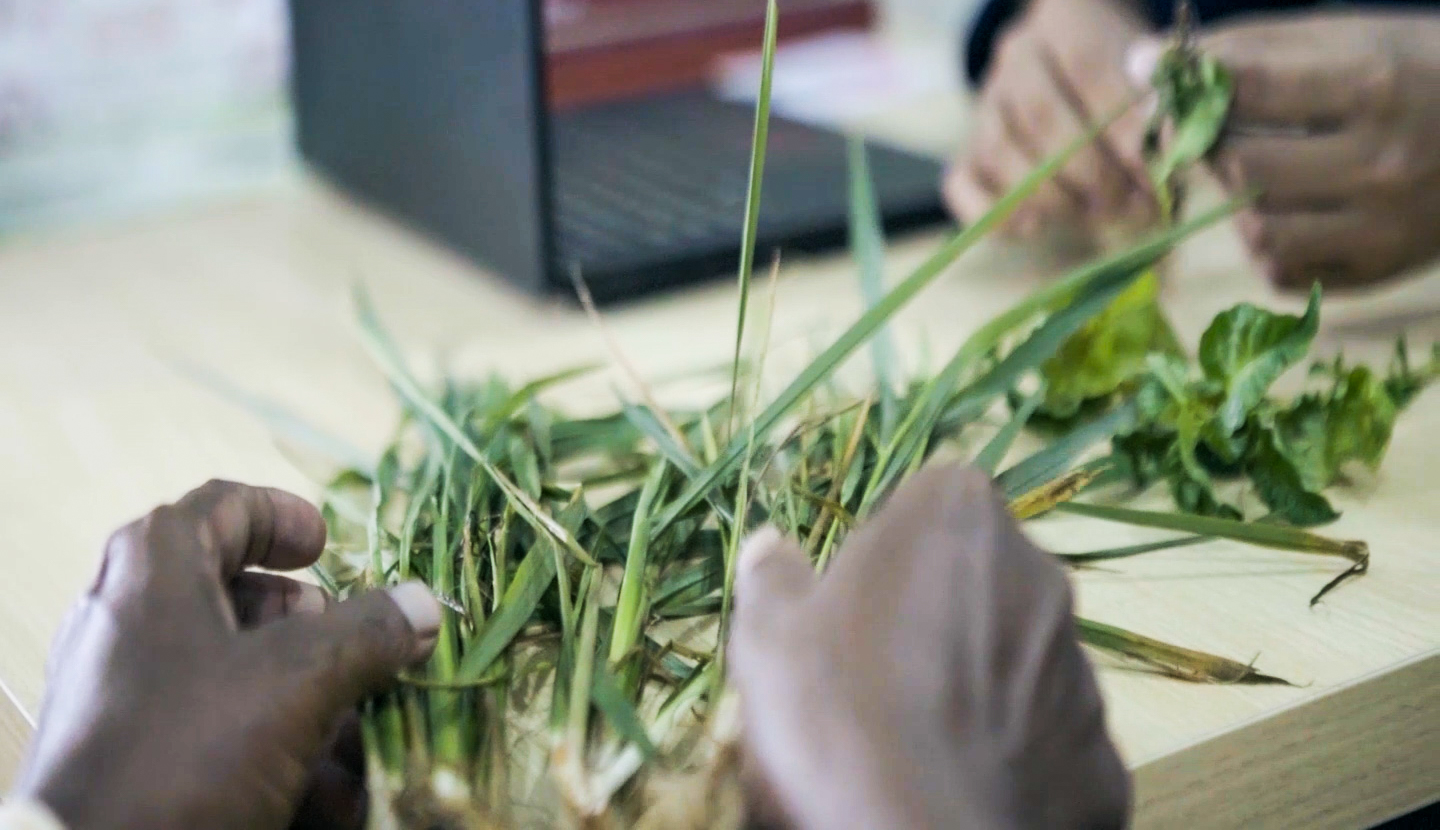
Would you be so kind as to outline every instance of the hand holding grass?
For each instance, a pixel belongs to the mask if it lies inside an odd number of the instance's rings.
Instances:
[[[1234,194],[1257,190],[1257,201],[1238,218],[1241,231],[1268,279],[1282,289],[1306,291],[1317,279],[1328,289],[1359,288],[1386,280],[1432,260],[1440,250],[1440,151],[1433,137],[1440,128],[1440,16],[1431,11],[1369,13],[1339,12],[1259,17],[1205,31],[1196,46],[1219,61],[1234,78],[1234,98],[1226,129],[1211,161],[1217,175]],[[1131,50],[1130,68],[1134,83],[1147,89],[1162,45],[1146,41]]]
[[[361,698],[386,686],[402,668],[429,655],[441,612],[426,588],[411,583],[332,604],[318,587],[250,569],[293,570],[313,565],[325,546],[326,526],[318,511],[295,495],[215,481],[115,533],[107,545],[98,577],[64,624],[53,649],[47,700],[14,796],[43,803],[72,830],[99,828],[279,830],[288,826],[362,827],[365,816],[362,757],[353,712]]]

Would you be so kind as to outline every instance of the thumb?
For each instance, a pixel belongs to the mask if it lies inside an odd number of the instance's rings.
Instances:
[[[740,551],[736,577],[736,603],[737,623],[750,624],[761,618],[766,618],[808,595],[816,580],[816,575],[802,550],[773,527],[766,527],[753,535],[744,542]]]
[[[356,704],[360,699],[389,685],[400,671],[427,658],[434,647],[441,622],[441,608],[427,587],[417,581],[349,598],[320,614],[290,616],[256,631],[259,648],[269,654],[270,663],[279,662],[282,675],[300,683],[299,697],[290,701],[325,723]]]
[[[1133,42],[1126,52],[1124,62],[1125,73],[1130,83],[1139,89],[1146,90],[1152,88],[1154,76],[1165,47],[1164,42],[1154,37],[1145,37]]]

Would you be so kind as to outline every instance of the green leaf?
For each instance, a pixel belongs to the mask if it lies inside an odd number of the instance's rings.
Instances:
[[[455,674],[457,681],[468,682],[480,678],[530,620],[544,594],[554,582],[556,575],[555,559],[545,543],[533,544],[515,573],[499,606],[486,622],[476,641],[465,653]]]
[[[975,466],[993,475],[994,471],[1007,454],[1020,433],[1045,397],[1043,389],[1024,400],[1015,411],[1012,417],[980,451],[974,461]]]
[[[1082,564],[1099,561],[1127,558],[1152,552],[1190,546],[1208,541],[1211,537],[1191,535],[1154,542],[1113,548],[1079,552],[1054,552],[1054,555],[1070,564]]]
[[[863,138],[852,135],[848,141],[848,164],[850,186],[849,203],[849,227],[851,251],[858,268],[862,295],[867,308],[874,307],[884,296],[883,273],[884,240]],[[888,328],[882,327],[874,336],[871,345],[876,384],[878,388],[882,440],[888,439],[896,421],[898,404],[895,395],[895,350]]]
[[[1362,462],[1372,468],[1378,466],[1388,446],[1397,414],[1396,406],[1387,393],[1383,384],[1368,367],[1358,365],[1336,384],[1328,409],[1328,455],[1332,476],[1340,474],[1343,465],[1353,460]]]
[[[1258,493],[1274,516],[1296,526],[1310,526],[1328,523],[1339,516],[1325,497],[1308,489],[1301,475],[1280,448],[1278,436],[1272,430],[1265,430],[1263,441],[1259,441],[1246,467],[1247,472]]]
[[[365,345],[394,388],[415,414],[429,422],[431,426],[479,465],[504,493],[519,515],[538,532],[549,535],[584,564],[593,565],[597,564],[569,533],[534,500],[490,462],[470,438],[420,387],[381,323],[363,287],[356,285],[355,296]]]
[[[748,187],[745,205],[745,219],[741,241],[741,256],[738,268],[739,306],[737,320],[730,396],[731,424],[739,408],[738,400],[743,338],[748,312],[748,302],[756,245],[766,153],[779,13],[775,0],[769,0],[767,5],[762,45],[762,62],[759,94],[756,107],[750,161]]]
[[[732,436],[717,460],[687,485],[683,492],[656,516],[656,533],[698,505],[708,493],[735,472],[749,445],[751,433],[757,441],[764,440],[777,423],[792,412],[798,402],[826,379],[892,316],[949,267],[957,257],[1010,216],[1017,207],[1114,119],[1105,119],[1035,169],[995,203],[991,210],[959,233],[886,294],[883,300],[869,309],[813,361],[754,419],[751,430]],[[1096,276],[1094,271],[1113,269],[1125,261],[1152,262],[1181,239],[1233,212],[1239,203],[1226,204],[1156,236],[1124,254],[1088,268],[1079,269],[1068,278],[1046,286],[976,332],[971,341],[987,342],[1041,311],[1059,304]]]
[[[1135,418],[1134,405],[1125,405],[1101,417],[1079,425],[1065,435],[1001,473],[996,480],[1008,501],[1037,488],[1067,472],[1080,454],[1128,427]]]
[[[1212,411],[1193,391],[1188,381],[1188,368],[1184,361],[1174,356],[1154,354],[1147,361],[1151,376],[1168,397],[1168,402],[1156,420],[1167,425],[1175,431],[1174,449],[1187,476],[1208,488],[1211,484],[1210,476],[1196,457],[1202,427],[1211,419]]]
[[[1014,386],[1024,373],[1038,366],[1086,321],[1102,310],[1143,272],[1148,263],[1121,260],[1112,269],[1097,269],[1093,280],[1085,285],[1069,303],[1053,313],[1023,341],[986,372],[958,393],[955,400],[947,402],[946,394],[949,380],[957,377],[969,360],[963,347],[949,363],[918,405],[914,406],[896,434],[897,443],[886,448],[885,463],[877,466],[877,473],[867,496],[867,506],[886,491],[918,461],[924,458],[938,421],[947,405],[978,412],[987,407],[992,399]]]
[[[1274,414],[1275,450],[1291,464],[1305,489],[1316,492],[1335,483],[1348,463],[1359,462],[1373,469],[1379,465],[1388,446],[1398,410],[1385,385],[1367,366],[1357,366],[1336,375],[1334,386],[1326,393],[1313,393],[1301,396],[1288,408]]]
[[[1431,357],[1427,365],[1420,367],[1411,367],[1406,340],[1403,334],[1397,338],[1394,355],[1385,382],[1386,391],[1398,409],[1404,409],[1419,392],[1440,376],[1440,342],[1432,344]]]
[[[591,699],[621,737],[635,745],[647,760],[654,758],[657,752],[635,707],[626,696],[619,683],[603,662],[597,661],[594,667],[594,679],[591,695]]]
[[[1206,377],[1223,385],[1226,395],[1217,414],[1220,426],[1231,434],[1239,430],[1252,411],[1264,398],[1271,384],[1288,368],[1304,357],[1316,332],[1319,320],[1320,288],[1316,283],[1304,315],[1300,317],[1272,313],[1248,303],[1238,305],[1216,317],[1201,338],[1199,360]]]
[[[1057,353],[1043,365],[1041,372],[1046,384],[1046,395],[1042,411],[1048,418],[1070,418],[1087,402],[1112,396],[1146,370],[1146,355],[1155,352],[1180,354],[1180,347],[1158,301],[1158,279],[1152,269],[1115,299],[1111,305],[1087,323],[1061,346]]]
[[[1158,152],[1147,152],[1147,169],[1161,207],[1161,216],[1168,222],[1178,213],[1181,183],[1178,179],[1213,148],[1225,124],[1233,94],[1233,80],[1220,63],[1211,56],[1198,54],[1191,43],[1189,33],[1180,32],[1174,44],[1162,54],[1151,82],[1157,93],[1157,106],[1146,136],[1147,149],[1157,147],[1166,123],[1170,128],[1167,146]]]

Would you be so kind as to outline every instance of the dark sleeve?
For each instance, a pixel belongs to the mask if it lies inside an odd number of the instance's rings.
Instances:
[[[965,77],[972,88],[978,87],[984,76],[998,37],[1020,11],[1022,0],[984,0],[980,9],[972,21],[966,39],[964,54]]]

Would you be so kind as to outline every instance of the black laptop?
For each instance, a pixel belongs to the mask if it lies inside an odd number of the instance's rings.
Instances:
[[[293,85],[300,151],[309,163],[338,186],[469,256],[483,266],[535,294],[569,290],[576,268],[600,301],[625,298],[733,272],[738,262],[754,108],[721,101],[702,89],[655,94],[552,112],[545,99],[543,27],[539,0],[292,0]],[[777,117],[771,119],[756,258],[767,259],[774,250],[824,250],[847,239],[846,145],[841,135]],[[884,225],[894,231],[942,220],[938,161],[872,143],[868,155]]]

